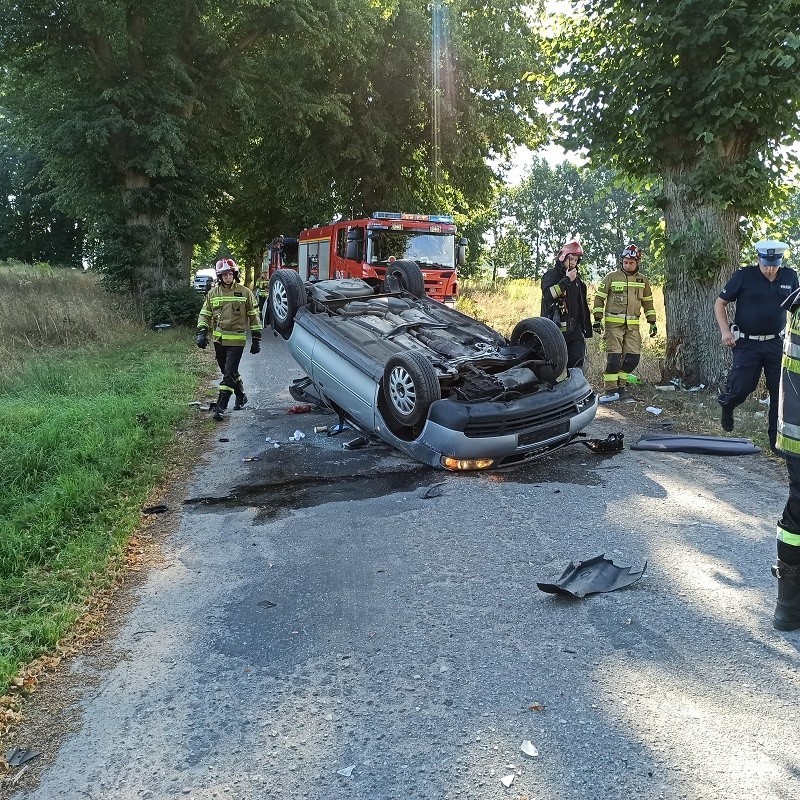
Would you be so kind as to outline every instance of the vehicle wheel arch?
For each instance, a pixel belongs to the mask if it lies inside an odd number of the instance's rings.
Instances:
[[[411,427],[421,424],[425,419],[431,404],[441,398],[441,387],[436,369],[427,357],[415,351],[393,354],[386,362],[380,389],[385,406],[393,420],[403,426]]]
[[[289,269],[280,269],[273,274],[270,280],[267,302],[268,309],[265,313],[265,317],[269,317],[271,326],[286,339],[290,336],[294,323],[294,319],[299,309],[306,305],[308,301],[304,282],[297,271]]]
[[[395,261],[387,266],[383,284],[384,290],[388,292],[397,291],[401,289],[420,299],[426,296],[423,273],[418,264],[412,260],[405,259]],[[394,288],[395,284],[399,288]]]
[[[561,375],[567,369],[568,355],[566,341],[559,327],[551,319],[544,317],[531,317],[519,321],[513,329],[510,339],[512,345],[528,345],[537,350],[544,359],[551,362],[556,376]]]

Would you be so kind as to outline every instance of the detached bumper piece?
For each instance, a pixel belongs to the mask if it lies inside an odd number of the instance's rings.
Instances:
[[[646,450],[716,455],[747,455],[761,453],[761,448],[754,444],[751,439],[741,438],[659,433],[642,435],[638,442],[630,446],[630,450]]]
[[[545,593],[559,594],[582,598],[589,594],[609,592],[629,586],[640,580],[646,570],[647,564],[646,560],[641,570],[636,571],[629,567],[620,567],[602,554],[587,560],[570,563],[556,583],[547,583],[537,582],[537,587]]]

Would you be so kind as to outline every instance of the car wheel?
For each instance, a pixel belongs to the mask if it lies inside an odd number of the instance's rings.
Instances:
[[[560,375],[566,370],[568,357],[566,341],[558,326],[550,319],[542,317],[524,319],[517,323],[511,334],[511,341],[512,345],[520,344],[528,346],[538,352],[543,359],[551,362],[556,376]]]
[[[395,285],[418,298],[423,298],[425,294],[424,279],[421,269],[415,261],[409,260],[397,260],[387,266],[386,275],[384,279],[384,290],[389,292],[396,291]]]
[[[383,392],[390,412],[395,420],[406,426],[414,426],[425,418],[431,404],[441,398],[441,390],[437,373],[430,360],[420,353],[411,351],[394,355],[388,361],[384,370],[383,383]]]
[[[269,310],[268,308],[269,317],[274,328],[287,339],[291,332],[296,313],[307,301],[304,282],[296,270],[282,269],[275,272],[270,280],[268,298]]]

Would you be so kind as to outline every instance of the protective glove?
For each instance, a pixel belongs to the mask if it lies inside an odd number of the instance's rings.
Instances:
[[[250,351],[251,354],[258,354],[261,349],[261,340],[259,336],[259,338],[253,337],[252,339]]]
[[[592,330],[596,333],[598,334],[602,334],[603,333],[603,329],[602,324],[600,321],[596,321],[592,326]]]
[[[204,349],[208,346],[208,340],[207,333],[205,329],[198,331],[196,339],[196,343],[199,348]]]
[[[656,323],[650,323],[649,328],[649,336],[652,338],[656,336],[658,332]]]

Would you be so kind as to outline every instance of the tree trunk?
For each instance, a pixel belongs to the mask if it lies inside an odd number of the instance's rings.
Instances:
[[[181,262],[180,276],[184,285],[190,284],[192,276],[191,271],[191,265],[194,246],[193,242],[181,240],[179,244],[180,250],[180,264]]]
[[[692,198],[688,186],[692,173],[679,169],[667,170],[664,183],[665,205],[665,233],[667,244],[665,255],[666,283],[664,293],[665,299],[667,334],[665,359],[662,365],[662,381],[679,377],[688,387],[703,384],[709,389],[716,388],[725,375],[729,365],[729,353],[722,345],[713,310],[714,303],[723,285],[739,266],[740,245],[739,241],[738,214],[734,208],[722,209],[708,202]]]

